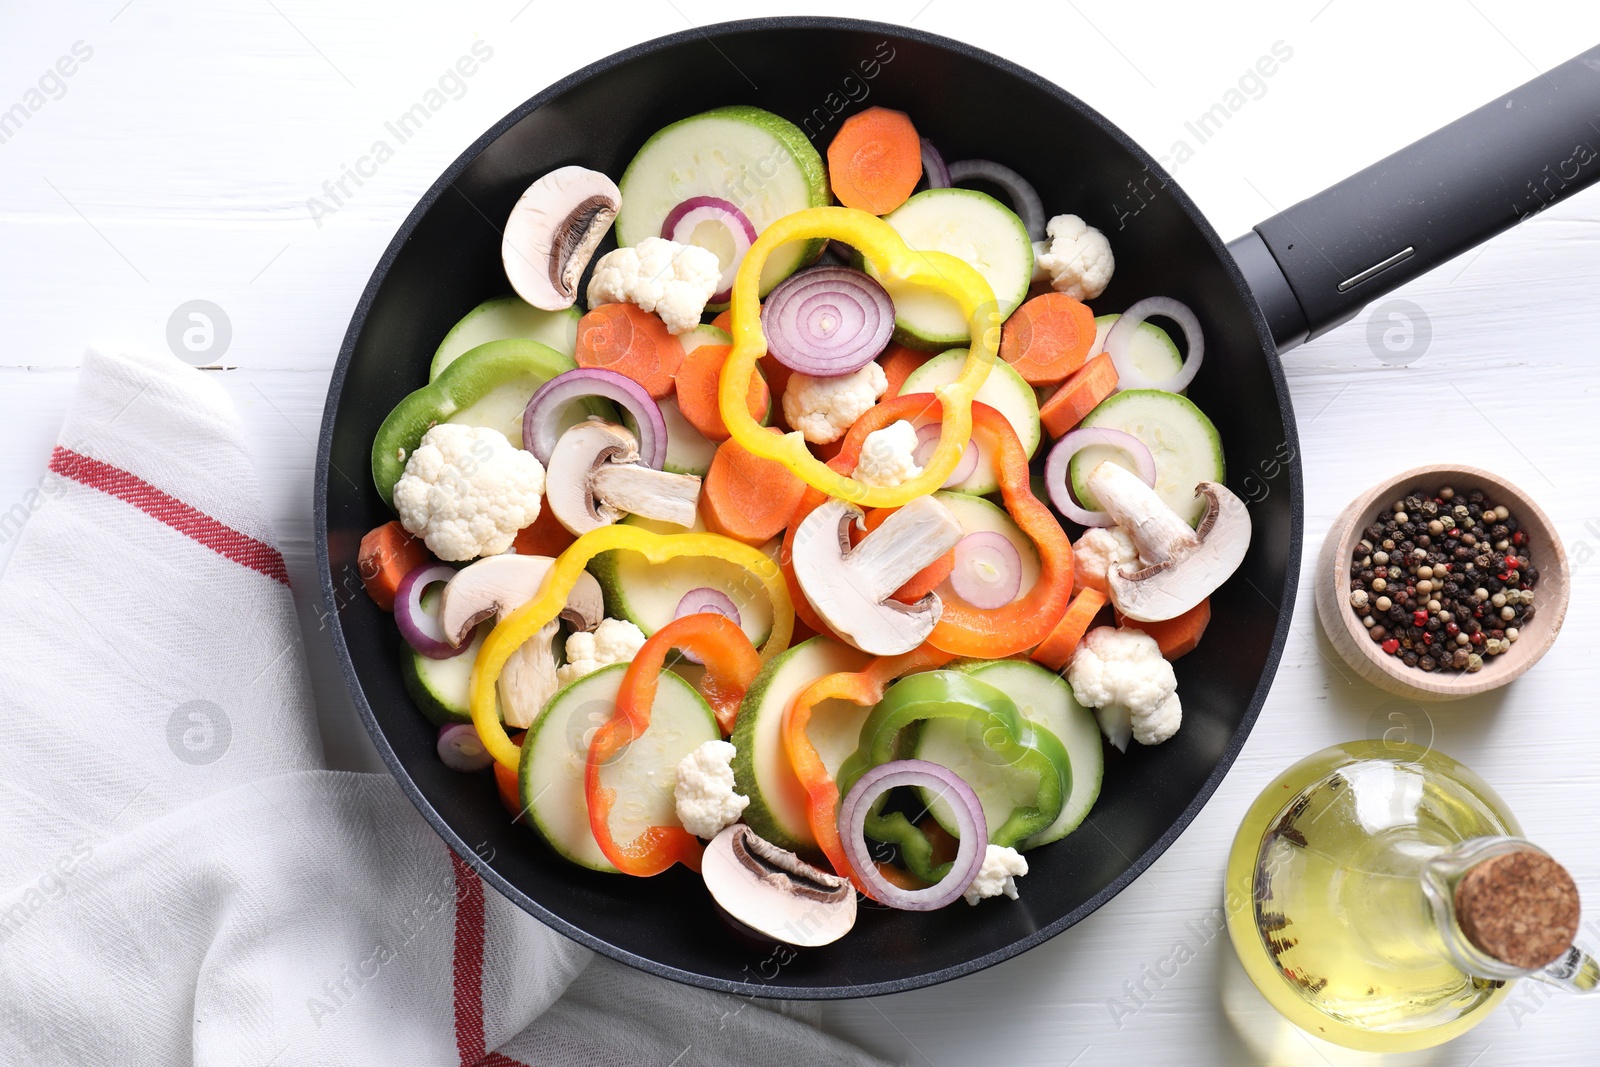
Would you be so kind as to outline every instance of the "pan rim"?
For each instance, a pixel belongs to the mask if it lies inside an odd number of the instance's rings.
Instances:
[[[782,16],[730,21],[680,31],[634,45],[572,72],[515,107],[459,154],[412,208],[385,249],[359,297],[331,374],[318,440],[313,487],[313,532],[320,593],[335,653],[349,696],[396,784],[449,848],[500,894],[559,933],[596,952],[650,974],[713,991],[766,999],[823,1000],[878,996],[929,987],[987,969],[1048,941],[1098,910],[1145,872],[1186,830],[1215,793],[1253,730],[1280,665],[1297,597],[1303,540],[1302,476],[1297,428],[1283,367],[1262,312],[1222,239],[1186,193],[1151,155],[1096,110],[1056,84],[1005,58],[942,35],[884,22],[825,16]],[[781,29],[817,29],[877,33],[949,51],[997,69],[1062,101],[1092,122],[1163,181],[1163,191],[1172,196],[1199,231],[1244,302],[1268,366],[1291,459],[1287,462],[1290,523],[1283,591],[1276,605],[1277,617],[1264,668],[1237,728],[1199,791],[1164,833],[1101,891],[1058,919],[1003,947],[964,962],[903,978],[857,985],[790,986],[731,981],[669,965],[616,946],[553,913],[509,881],[456,832],[424,796],[393,749],[364,692],[344,636],[328,545],[328,494],[334,424],[349,367],[373,302],[400,252],[424,216],[485,149],[524,117],[589,79],[656,51],[728,34]]]

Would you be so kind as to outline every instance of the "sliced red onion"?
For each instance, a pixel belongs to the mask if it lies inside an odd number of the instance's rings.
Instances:
[[[1013,169],[989,160],[974,159],[950,163],[948,170],[951,183],[957,185],[976,179],[985,181],[1002,189],[1010,200],[1012,208],[1023,223],[1032,241],[1040,241],[1046,238],[1046,219],[1041,199],[1031,184]]]
[[[439,732],[436,747],[442,762],[451,770],[468,773],[480,771],[490,766],[494,761],[471,724],[457,723],[443,726]]]
[[[1086,527],[1107,527],[1115,525],[1115,520],[1106,511],[1090,511],[1079,505],[1071,494],[1069,471],[1070,461],[1079,450],[1092,445],[1106,445],[1123,452],[1133,460],[1136,474],[1152,488],[1158,478],[1154,459],[1147,446],[1132,434],[1115,429],[1092,427],[1073,430],[1058,440],[1049,453],[1044,472],[1046,487],[1053,504],[1068,519]]]
[[[660,236],[681,244],[689,244],[695,229],[704,222],[717,222],[725,227],[733,241],[734,253],[730,262],[724,266],[719,281],[718,292],[710,298],[709,303],[725,303],[730,300],[734,279],[745,255],[757,237],[757,231],[749,218],[739,207],[725,199],[709,196],[696,196],[683,201],[671,210],[664,220]]]
[[[1204,353],[1204,339],[1198,318],[1188,306],[1175,299],[1164,297],[1150,297],[1137,302],[1122,313],[1106,335],[1103,351],[1111,357],[1118,373],[1118,389],[1153,389],[1177,393],[1188,386],[1200,368]],[[1176,375],[1161,381],[1153,381],[1138,372],[1131,358],[1131,348],[1138,325],[1148,319],[1157,316],[1168,318],[1178,325],[1186,339],[1188,352],[1183,366]]]
[[[741,614],[732,599],[719,590],[708,587],[698,587],[687,592],[680,600],[675,610],[674,619],[698,613],[713,613],[725,616],[736,625],[742,625]],[[686,649],[679,649],[680,654],[691,663],[703,664],[702,658]]]
[[[795,371],[818,377],[836,377],[854,372],[876,357],[887,345],[895,328],[893,304],[883,286],[863,272],[840,267],[819,267],[794,275],[777,286],[769,295],[761,310],[762,327],[771,354],[781,363]]]
[[[959,899],[978,875],[987,853],[988,831],[981,803],[972,788],[952,771],[936,763],[920,760],[899,760],[882,764],[867,771],[853,786],[840,805],[839,830],[846,854],[859,880],[880,903],[902,910],[925,911],[937,910]],[[957,824],[958,852],[947,875],[935,885],[917,890],[905,890],[888,881],[878,870],[865,836],[865,819],[876,801],[890,790],[900,787],[919,787],[933,791],[948,803]]]
[[[925,467],[935,452],[942,432],[941,424],[933,423],[919,428],[917,432],[917,445],[913,455],[914,462],[919,466]],[[979,458],[979,450],[977,445],[970,437],[963,450],[961,457],[952,473],[940,487],[950,488],[966,480],[976,469]]]
[[[984,611],[1006,606],[1015,600],[1021,588],[1022,569],[1020,555],[1010,540],[998,531],[980,531],[966,535],[956,544],[954,565],[949,577],[955,593],[974,607]]]
[[[436,618],[421,606],[421,598],[427,587],[434,584],[447,582],[458,573],[453,567],[438,563],[420,565],[405,575],[397,588],[394,613],[400,632],[409,645],[423,656],[434,659],[448,659],[460,654],[469,646],[466,642],[459,648],[449,644]]]
[[[926,187],[930,189],[947,188],[952,184],[949,170],[942,156],[934,145],[926,138],[920,138],[921,157]]]
[[[665,460],[667,440],[666,425],[658,404],[640,385],[622,374],[601,368],[579,368],[561,373],[540,387],[531,397],[523,415],[523,447],[547,465],[561,431],[560,422],[562,414],[571,403],[591,397],[601,397],[617,403],[632,416],[642,461],[651,468],[661,469]]]

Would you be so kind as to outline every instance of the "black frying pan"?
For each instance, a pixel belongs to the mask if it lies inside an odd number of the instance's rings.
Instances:
[[[1148,154],[1083,102],[1016,65],[954,41],[899,27],[839,19],[785,18],[732,23],[676,34],[619,53],[572,75],[521,105],[459,156],[405,220],[360,298],[331,380],[314,489],[322,593],[346,680],[374,741],[410,798],[449,844],[500,892],[565,935],[615,958],[671,979],[738,993],[803,998],[851,997],[907,990],[973,972],[1035,946],[1091,914],[1149,866],[1191,822],[1231,765],[1263,704],[1288,631],[1302,544],[1301,478],[1293,416],[1278,354],[1347,320],[1366,303],[1599,176],[1600,49],[1590,52],[1278,216],[1228,246]],[[566,863],[502,811],[490,782],[449,772],[434,754],[435,732],[402,690],[395,625],[361,593],[355,558],[362,533],[391,517],[368,477],[369,443],[389,408],[424,381],[431,351],[450,326],[479,301],[504,292],[499,229],[523,188],[552,167],[577,163],[617,175],[649,133],[673,120],[725,103],[757,104],[801,124],[821,147],[862,100],[904,110],[949,159],[994,158],[1035,182],[1048,210],[1077,212],[1111,236],[1118,268],[1096,311],[1117,310],[1146,295],[1173,295],[1198,311],[1207,339],[1207,363],[1189,392],[1222,430],[1230,485],[1250,502],[1257,535],[1240,572],[1213,597],[1213,638],[1177,665],[1186,723],[1173,741],[1110,759],[1099,803],[1081,830],[1032,854],[1020,902],[923,914],[868,909],[845,940],[785,962],[748,949],[722,930],[698,876],[679,868],[650,880],[595,874]]]

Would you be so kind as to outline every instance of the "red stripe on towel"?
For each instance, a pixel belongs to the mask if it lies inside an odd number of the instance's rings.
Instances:
[[[53,452],[49,466],[50,471],[121,500],[224,557],[287,585],[289,580],[282,556],[274,547],[238,531],[122,469],[58,445]]]
[[[483,886],[474,872],[453,850],[450,855],[454,871],[456,896],[456,918],[453,961],[454,1003],[456,1038],[461,1067],[476,1067],[485,1056],[485,1034],[483,1020],[482,984],[485,919]]]
[[[520,1062],[495,1051],[486,1051],[482,984],[486,918],[482,883],[470,866],[452,850],[450,856],[454,873],[456,897],[456,918],[453,963],[454,1003],[457,1048],[462,1067],[527,1067]]]

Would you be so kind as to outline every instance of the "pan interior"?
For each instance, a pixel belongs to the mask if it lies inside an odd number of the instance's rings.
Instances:
[[[1038,943],[1086,916],[1146,867],[1192,818],[1242,744],[1278,660],[1299,558],[1298,472],[1285,392],[1262,325],[1210,226],[1144,154],[1080,102],[1020,69],[964,46],[899,28],[844,21],[801,19],[732,24],[654,42],[585,70],[529,102],[473,146],[430,191],[397,236],[354,316],[330,395],[318,468],[319,549],[330,622],[356,703],[399,780],[440,833],[501,892],[554,927],[609,955],[678,980],[750,994],[795,997],[845,997],[913,988],[981,968]],[[434,752],[435,732],[402,688],[397,628],[361,593],[355,554],[362,533],[392,517],[369,482],[369,448],[376,429],[395,402],[425,381],[432,350],[451,325],[477,302],[509,291],[499,262],[500,227],[523,188],[558,165],[579,164],[617,175],[653,130],[706,108],[753,103],[797,122],[823,150],[844,116],[871,104],[904,110],[949,159],[990,158],[1020,171],[1036,185],[1049,213],[1075,212],[1108,234],[1117,260],[1114,282],[1093,306],[1102,313],[1155,293],[1177,297],[1198,311],[1207,337],[1206,364],[1189,393],[1217,424],[1225,441],[1230,485],[1252,504],[1256,540],[1240,573],[1213,597],[1212,636],[1176,667],[1185,711],[1183,729],[1167,744],[1109,756],[1101,798],[1083,829],[1031,854],[1019,899],[919,915],[866,907],[855,930],[836,945],[796,954],[749,950],[723,929],[697,876],[680,868],[649,881],[587,872],[561,860],[529,829],[511,824],[486,773],[472,779],[445,769]]]

